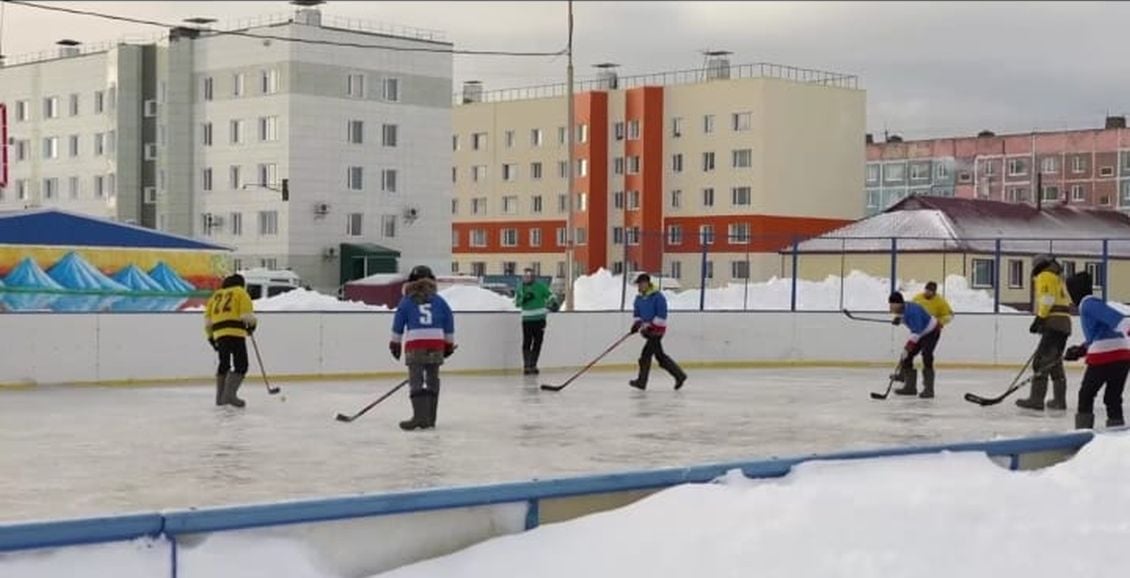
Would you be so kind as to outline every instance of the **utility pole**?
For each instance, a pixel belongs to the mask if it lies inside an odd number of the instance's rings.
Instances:
[[[567,83],[567,123],[566,127],[567,153],[567,192],[566,243],[566,272],[565,295],[565,311],[574,311],[574,293],[573,286],[575,274],[574,267],[574,242],[575,238],[573,218],[574,208],[574,178],[575,168],[574,149],[575,131],[573,47],[573,0],[568,0],[568,28],[566,85]]]

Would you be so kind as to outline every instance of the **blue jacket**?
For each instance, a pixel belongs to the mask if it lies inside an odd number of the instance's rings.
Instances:
[[[911,332],[910,342],[915,343],[924,336],[933,331],[937,330],[939,326],[937,321],[925,308],[918,304],[913,302],[907,302],[905,305],[902,315],[903,322]]]
[[[1130,327],[1130,320],[1102,300],[1091,296],[1083,297],[1079,305],[1080,323],[1083,330],[1087,350],[1086,359],[1087,365],[1099,365],[1119,361],[1130,360],[1130,340],[1127,336],[1127,331]]]
[[[635,297],[633,308],[634,320],[642,324],[642,329],[646,329],[650,334],[661,336],[665,334],[667,323],[667,304],[665,296],[652,284],[646,292]]]
[[[443,298],[435,293],[435,283],[425,279],[406,285],[406,294],[398,305],[394,318],[391,342],[402,343],[406,352],[421,350],[443,351],[448,343],[454,343],[454,317],[449,306]]]

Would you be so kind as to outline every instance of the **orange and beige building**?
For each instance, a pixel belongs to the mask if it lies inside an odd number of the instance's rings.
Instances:
[[[573,218],[577,272],[582,275],[600,269],[654,272],[689,281],[700,278],[705,243],[707,278],[713,283],[772,276],[779,268],[778,248],[833,229],[864,216],[858,195],[865,180],[865,95],[854,76],[766,64],[731,66],[727,59],[715,58],[704,69],[622,78],[606,66],[594,80],[576,86],[574,143],[567,143],[565,85],[487,92],[477,83],[467,83],[453,117],[452,270],[475,275],[513,275],[530,266],[542,275],[561,277],[565,275],[568,170],[574,171]],[[569,167],[567,146],[573,146],[575,162]]]

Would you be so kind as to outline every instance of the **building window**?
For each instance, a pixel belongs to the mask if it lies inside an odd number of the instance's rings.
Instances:
[[[1071,197],[1073,201],[1080,202],[1085,201],[1086,197],[1084,187],[1081,185],[1072,185],[1070,191],[1071,189]]]
[[[588,124],[579,124],[576,128],[576,141],[579,143],[588,143]]]
[[[487,211],[487,197],[476,197],[472,199],[472,215],[485,214]]]
[[[751,129],[752,121],[752,113],[748,112],[732,113],[732,129],[735,131],[747,131]]]
[[[911,180],[928,180],[930,176],[930,168],[929,164],[917,163],[910,165],[910,176]]]
[[[613,170],[614,175],[620,175],[624,174],[625,166],[625,162],[624,157],[614,157]]]
[[[398,102],[400,99],[399,82],[399,78],[384,78],[382,82],[382,98],[388,102]]]
[[[260,90],[262,94],[273,94],[278,92],[279,86],[279,78],[278,71],[273,69],[262,70],[260,76]]]
[[[678,224],[670,224],[667,228],[667,243],[670,245],[682,245],[683,233],[682,226]]]
[[[566,234],[566,229],[563,227],[558,227],[556,230],[556,245],[562,247],[566,246],[567,241]]]
[[[211,167],[202,169],[201,180],[201,186],[203,191],[208,192],[213,191],[213,171]]]
[[[627,192],[627,210],[638,210],[640,207],[640,192],[637,190],[631,190]]]
[[[614,245],[618,245],[623,244],[624,240],[624,228],[617,226],[613,227],[612,234],[612,241]]]
[[[504,139],[506,148],[512,148],[514,144],[515,138],[515,132],[512,130],[508,130],[504,132]]]
[[[396,237],[397,219],[396,215],[383,215],[381,218],[381,224],[382,236],[385,238],[391,239]]]
[[[735,279],[749,279],[749,261],[731,261],[731,277]]]
[[[702,125],[704,134],[709,134],[714,132],[714,115],[704,115]]]
[[[539,147],[543,145],[543,131],[540,129],[531,129],[530,134],[530,142],[531,146],[535,147]]]
[[[229,214],[230,230],[230,234],[233,236],[242,236],[242,213],[238,212],[234,212]]]
[[[365,79],[364,74],[347,74],[347,96],[354,98],[364,98],[364,89]]]
[[[472,229],[470,232],[470,247],[486,247],[486,231],[482,229]]]
[[[1088,262],[1085,266],[1086,272],[1091,275],[1093,282],[1093,288],[1105,287],[1105,269],[1102,262]]]
[[[455,248],[459,247],[460,234],[458,230],[454,229],[452,230],[451,245],[454,249]],[[453,271],[458,272],[458,267],[457,262],[453,262]]]
[[[261,117],[258,119],[259,139],[262,142],[273,142],[278,140],[278,117],[274,116],[269,116],[267,117]]]
[[[561,145],[565,144],[567,139],[566,128],[561,126],[557,127],[558,140],[558,144]]]
[[[205,77],[202,83],[203,101],[212,101],[214,96],[214,81],[212,77]]]
[[[363,167],[356,166],[352,166],[347,168],[347,189],[355,191],[359,191],[363,190]]]
[[[398,126],[394,124],[382,124],[382,145],[386,147],[396,147],[398,140]]]
[[[517,164],[502,164],[502,181],[513,181],[517,179]]]
[[[613,196],[613,207],[616,209],[623,209],[625,200],[624,193],[623,191],[614,191]]]
[[[1115,170],[1113,166],[1104,166],[1099,169],[1099,176],[1105,178],[1113,177]]]
[[[625,230],[625,241],[627,245],[635,246],[640,244],[641,232],[639,226],[633,226]]]
[[[630,140],[638,140],[640,137],[640,120],[629,120],[627,124],[627,138]]]
[[[616,121],[618,122],[614,122],[613,127],[614,139],[617,141],[622,141],[625,137],[625,123],[621,121]]]
[[[264,163],[258,165],[257,168],[258,184],[262,187],[273,187],[278,183],[277,172],[277,164],[273,163]]]
[[[94,112],[99,115],[105,111],[105,91],[95,91],[94,96]]]
[[[44,119],[51,119],[58,118],[59,114],[59,101],[58,97],[48,97],[43,99],[43,115]]]
[[[95,198],[104,198],[105,194],[105,178],[100,175],[96,175],[93,180],[93,194]],[[149,203],[155,202],[155,190],[151,187],[147,187],[146,190],[151,192],[152,200],[145,199]]]
[[[1072,156],[1072,172],[1077,174],[1080,173],[1084,173],[1086,170],[1086,161],[1085,157],[1081,156]]]
[[[77,199],[80,195],[80,181],[78,177],[71,176],[68,180],[69,197],[72,199]]]
[[[245,75],[242,73],[235,73],[233,76],[232,95],[237,97],[243,95],[245,91],[244,90]]]
[[[76,93],[69,95],[69,115],[73,117],[74,116],[78,116],[80,111],[79,103],[80,95]]]
[[[542,230],[539,228],[533,228],[529,230],[529,245],[532,247],[540,247],[542,242]]]
[[[26,100],[20,100],[15,103],[15,121],[28,121],[30,117],[30,103]]]
[[[676,209],[681,207],[681,202],[682,190],[676,189],[671,191],[670,196],[670,203],[672,208]]]
[[[241,189],[243,185],[241,171],[241,167],[238,165],[231,165],[229,168],[229,185],[230,189],[235,190]]]
[[[531,213],[536,214],[541,214],[543,211],[543,199],[541,195],[536,195],[531,197]]]
[[[278,269],[278,262],[277,258],[260,258],[260,264],[261,268],[270,270],[274,270]]]
[[[347,134],[348,142],[352,144],[363,144],[364,140],[364,122],[360,120],[349,120],[347,127]]]
[[[701,244],[710,245],[714,245],[714,232],[713,225],[701,225],[699,228],[699,236]]]
[[[943,180],[948,178],[948,167],[943,164],[937,164],[935,174],[936,179]]]
[[[94,156],[102,156],[105,152],[105,137],[104,133],[95,133],[93,136],[93,144]]]
[[[504,196],[502,199],[502,212],[505,214],[516,214],[518,211],[518,196]]]
[[[710,207],[714,206],[714,188],[704,188],[702,191],[702,205],[706,207]]]
[[[1059,200],[1059,191],[1058,186],[1044,186],[1042,192],[1042,200],[1047,201],[1054,201]]]
[[[243,127],[244,121],[242,120],[235,119],[230,121],[229,126],[229,142],[232,144],[239,144],[243,142]]]
[[[995,170],[996,163],[993,161],[985,161],[983,173],[986,176],[994,176],[996,173],[996,168]]]
[[[346,235],[354,237],[362,236],[362,223],[363,213],[348,213],[347,218]]]
[[[472,168],[472,181],[475,182],[485,181],[487,177],[487,165],[473,165]]]
[[[459,202],[458,204],[459,199],[455,198],[451,198],[451,214],[456,216],[458,212]]]
[[[745,186],[741,187],[736,187],[732,188],[732,205],[737,206],[747,206],[751,205],[751,187]]]
[[[736,223],[728,225],[728,241],[732,244],[748,244],[751,236],[751,228],[749,223]]]
[[[500,244],[504,247],[516,247],[518,243],[518,229],[510,228],[500,230]]]
[[[1046,174],[1053,174],[1058,172],[1058,159],[1055,157],[1045,157],[1041,159],[1041,173]]]
[[[1010,187],[1007,191],[1007,199],[1011,202],[1028,202],[1028,187]]]
[[[715,170],[715,152],[703,152],[702,155],[702,168],[703,172],[711,172]]]
[[[586,177],[588,173],[588,164],[587,159],[582,158],[577,160],[577,177]]]
[[[485,262],[471,262],[471,275],[479,277],[485,276],[486,268]]]
[[[202,136],[201,138],[203,146],[212,146],[213,142],[213,126],[211,122],[207,122],[202,124]]]
[[[679,279],[682,277],[681,272],[681,262],[676,260],[670,263],[670,276],[675,279]]]
[[[880,178],[880,174],[881,166],[877,164],[869,164],[866,168],[866,179],[868,183],[877,183]]]
[[[1024,272],[1024,264],[1022,260],[1018,259],[1010,259],[1008,262],[1008,283],[1010,288],[1023,288]]]
[[[43,139],[43,159],[56,159],[59,155],[59,141],[58,137],[48,137]]]
[[[563,194],[558,194],[558,213],[564,213],[567,211],[568,199],[567,195]]]
[[[707,260],[706,265],[705,278],[710,279],[714,279],[714,264],[713,260]]]
[[[888,164],[883,167],[885,181],[890,182],[901,182],[905,177],[905,170],[906,168],[904,164]]]
[[[541,162],[532,162],[529,167],[530,173],[530,178],[533,180],[538,180],[542,179],[542,168],[543,166]]]
[[[681,173],[683,169],[683,156],[680,152],[672,156],[672,171],[675,173]]]
[[[1121,200],[1121,204],[1125,206],[1130,204],[1130,180],[1123,180],[1120,184]]]
[[[732,168],[750,168],[752,165],[752,153],[751,149],[732,150]]]
[[[641,165],[639,156],[628,156],[627,159],[627,174],[638,174],[640,171]]]
[[[961,183],[968,183],[972,181],[972,175],[970,171],[960,171],[958,174],[958,181]]]
[[[671,120],[671,136],[674,138],[681,138],[683,131],[683,119],[680,117],[672,117]]]
[[[587,212],[587,193],[579,193],[577,196],[577,208],[578,212]]]
[[[45,178],[42,182],[43,192],[44,198],[49,200],[53,199],[58,195],[59,189],[59,183],[58,178]]]
[[[558,161],[558,168],[559,178],[564,179],[568,177],[568,161]]]
[[[26,179],[17,179],[15,182],[17,200],[27,200],[29,192],[28,187],[28,183]],[[95,179],[96,184],[100,182],[101,177],[96,176]],[[100,194],[96,196],[100,196]]]
[[[258,231],[260,236],[274,236],[278,234],[278,211],[260,211],[258,214]]]
[[[1008,176],[1016,176],[1025,175],[1027,172],[1027,167],[1025,161],[1022,159],[1008,159]]]
[[[975,259],[972,259],[972,286],[975,288],[990,288],[994,286],[994,261],[991,259]]]
[[[116,151],[116,131],[111,130],[106,133],[105,142],[105,146],[107,154],[113,156]],[[153,154],[156,156],[156,153]]]
[[[393,193],[397,192],[397,170],[393,169],[382,169],[381,174],[381,191],[386,192]]]
[[[25,161],[29,159],[30,153],[30,148],[29,141],[25,140],[19,140],[15,142],[15,161]],[[2,146],[1,142],[0,146]]]

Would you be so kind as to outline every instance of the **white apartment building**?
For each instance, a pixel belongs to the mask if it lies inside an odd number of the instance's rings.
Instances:
[[[53,205],[207,239],[233,248],[236,267],[290,268],[319,290],[332,291],[349,279],[388,270],[381,248],[399,251],[402,270],[421,263],[444,271],[450,262],[449,176],[452,55],[437,33],[335,19],[308,5],[287,16],[237,25],[238,34],[217,34],[206,29],[176,28],[157,42],[92,49],[64,46],[55,58],[10,62],[0,70],[0,102],[7,103],[13,152],[8,185],[0,190],[0,209]],[[331,45],[326,42],[362,44],[399,50]],[[72,135],[78,135],[78,153],[71,156]],[[74,95],[78,95],[78,114],[70,114]]]
[[[594,81],[578,83],[575,98],[575,140],[567,144],[565,86],[483,92],[481,84],[469,83],[453,115],[453,241],[453,270],[476,275],[513,275],[528,267],[547,275],[565,276],[566,260],[567,175],[573,169],[575,262],[581,275],[599,269],[658,272],[695,287],[703,274],[708,284],[767,278],[780,272],[779,249],[862,217],[855,187],[864,180],[865,93],[852,75],[767,64],[731,65],[727,58],[712,58],[704,69],[621,77],[606,68]],[[567,161],[570,145],[576,162],[571,170]]]

